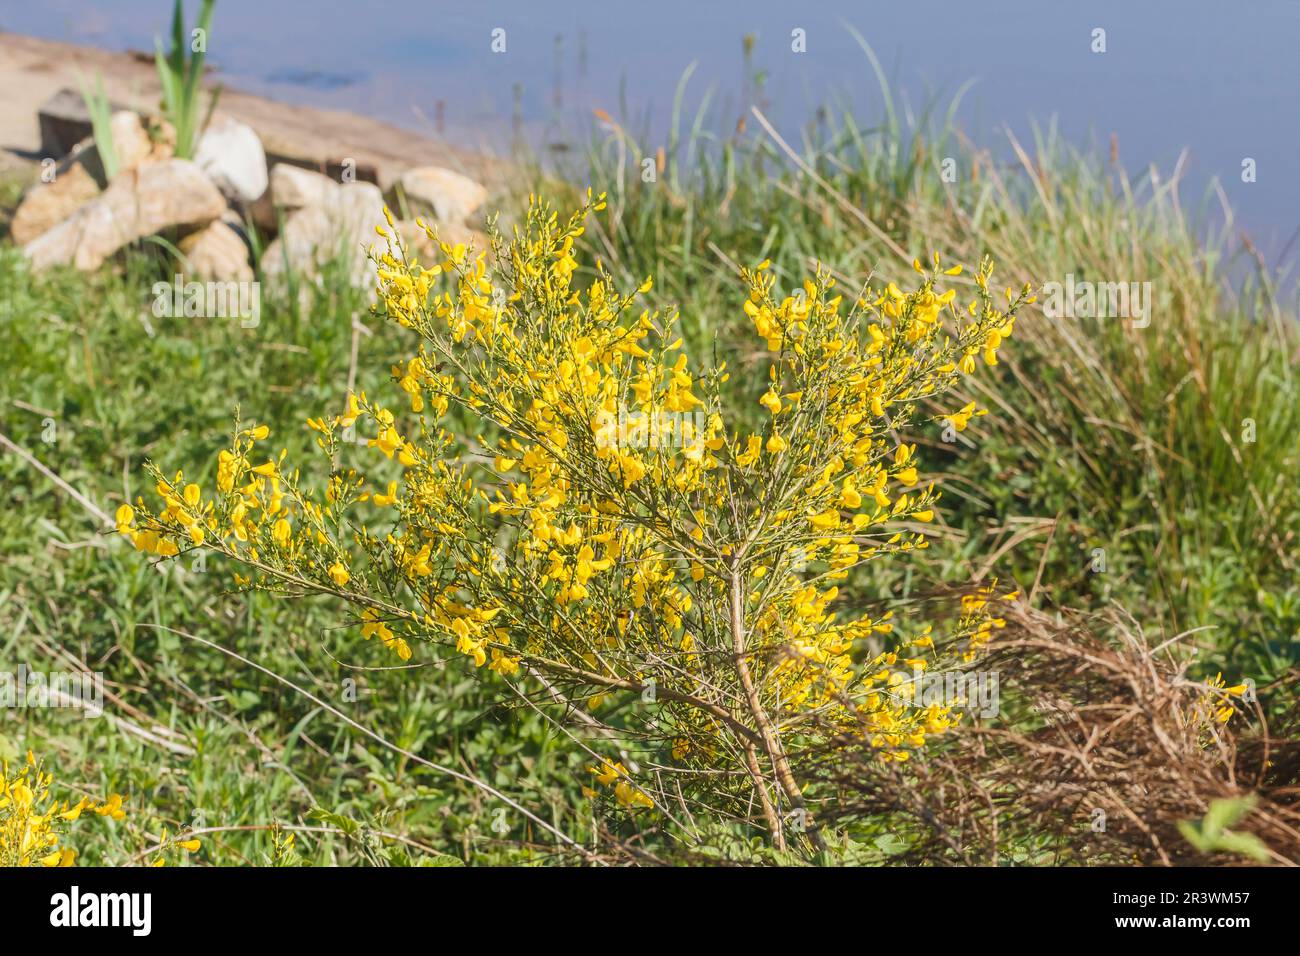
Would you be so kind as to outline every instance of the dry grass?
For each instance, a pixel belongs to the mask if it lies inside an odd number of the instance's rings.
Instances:
[[[1221,692],[1186,677],[1176,640],[1152,648],[1137,623],[1117,614],[1053,618],[1021,605],[1008,615],[1005,637],[978,667],[1000,673],[1002,713],[992,724],[968,723],[933,753],[902,765],[877,763],[873,754],[846,741],[851,757],[833,764],[842,819],[887,815],[917,837],[901,860],[916,863],[1001,864],[1005,863],[1215,865],[1251,862],[1245,855],[1199,852],[1180,832],[1179,822],[1201,820],[1216,800],[1245,798],[1254,808],[1232,829],[1256,835],[1267,848],[1267,861],[1283,865],[1300,864],[1300,746],[1294,719],[1285,727],[1266,727],[1263,712],[1235,700],[1238,711],[1226,725],[1203,717],[1227,698]]]

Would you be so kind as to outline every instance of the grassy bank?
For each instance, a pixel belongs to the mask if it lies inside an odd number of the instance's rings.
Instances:
[[[735,269],[768,258],[783,287],[823,262],[852,290],[868,277],[901,280],[931,249],[968,264],[992,254],[1006,283],[1038,285],[1069,273],[1102,281],[1151,281],[1156,301],[1149,327],[1027,314],[980,390],[961,397],[992,409],[951,442],[937,422],[917,437],[947,506],[925,562],[873,571],[861,592],[903,605],[935,584],[994,574],[1017,581],[1038,609],[1120,607],[1158,642],[1182,634],[1180,655],[1198,648],[1197,674],[1255,680],[1267,715],[1292,711],[1300,650],[1300,598],[1293,567],[1300,512],[1295,307],[1277,300],[1266,276],[1230,289],[1227,237],[1203,245],[1165,180],[1129,177],[1109,157],[1074,154],[1049,136],[1005,162],[963,143],[951,127],[825,125],[798,146],[784,143],[754,114],[746,132],[722,139],[686,134],[668,150],[652,184],[637,174],[646,151],[620,130],[600,141],[566,181],[538,176],[536,186],[554,195],[589,184],[609,192],[609,208],[584,238],[584,270],[598,257],[632,286],[654,274],[656,301],[679,307],[691,351],[726,360],[742,382],[760,362]],[[144,456],[169,464],[206,462],[209,485],[236,406],[245,420],[272,423],[274,439],[295,457],[309,444],[305,418],[340,409],[352,383],[381,395],[373,374],[408,354],[410,339],[368,315],[364,298],[335,280],[301,306],[294,296],[265,298],[258,329],[227,320],[161,318],[150,312],[152,284],[173,272],[156,246],[134,251],[110,272],[32,277],[15,249],[0,250],[3,435],[49,470],[8,449],[0,463],[11,506],[0,533],[0,608],[7,660],[45,671],[75,667],[105,672],[112,719],[20,712],[0,727],[0,756],[36,749],[84,792],[128,792],[137,811],[122,828],[96,827],[82,843],[85,862],[120,861],[160,826],[206,828],[202,860],[226,864],[287,860],[272,825],[296,826],[302,862],[527,862],[532,834],[516,821],[494,830],[497,806],[472,787],[419,765],[351,727],[340,714],[398,746],[490,782],[587,845],[602,838],[580,792],[589,759],[526,702],[504,704],[458,660],[402,667],[341,623],[336,609],[308,600],[232,593],[229,566],[156,568],[104,529],[104,516],[142,491]],[[719,832],[712,850],[749,858],[750,840]],[[1031,834],[1019,851],[1024,862],[1049,860]],[[875,825],[854,824],[858,844],[887,830],[885,816]],[[247,660],[236,660],[183,635],[207,639]],[[944,158],[956,159],[954,183],[942,176]],[[844,858],[874,863],[881,855],[855,851]],[[312,700],[247,662],[296,683]]]
[[[869,279],[904,282],[913,258],[937,249],[947,260],[971,263],[991,254],[1008,286],[1077,280],[1151,283],[1152,305],[1146,324],[1115,318],[1048,318],[1044,298],[1017,323],[1014,349],[966,396],[992,411],[950,442],[939,422],[923,438],[944,488],[948,529],[930,553],[934,577],[997,571],[1014,576],[1042,607],[1099,608],[1116,602],[1149,629],[1198,648],[1210,677],[1216,669],[1254,680],[1276,707],[1288,708],[1292,692],[1268,696],[1294,678],[1300,658],[1300,592],[1293,581],[1300,492],[1292,478],[1300,461],[1297,310],[1227,227],[1206,237],[1208,217],[1189,212],[1176,180],[1153,169],[1132,178],[1116,157],[1072,150],[1047,131],[1034,144],[1006,143],[1004,159],[966,143],[938,110],[907,128],[890,113],[880,126],[865,129],[848,116],[815,126],[798,148],[782,139],[757,111],[749,116],[750,134],[717,139],[684,122],[653,183],[617,168],[624,155],[631,171],[655,154],[617,127],[587,153],[587,165],[571,177],[611,189],[611,213],[590,245],[629,279],[654,273],[659,302],[679,305],[696,346],[745,369],[761,359],[746,320],[735,307],[735,267],[768,258],[788,289],[818,261],[834,270],[847,292]]]
[[[80,791],[130,794],[126,827],[81,843],[83,862],[120,861],[162,827],[206,829],[204,859],[226,863],[266,863],[274,854],[270,823],[310,827],[295,841],[301,861],[325,864],[375,859],[374,832],[409,834],[410,844],[391,844],[380,854],[409,852],[421,859],[522,860],[526,852],[504,846],[478,791],[424,769],[360,734],[337,714],[254,668],[181,635],[212,641],[268,669],[404,750],[435,753],[443,763],[504,787],[522,788],[529,805],[568,815],[578,759],[554,748],[542,719],[521,706],[494,706],[492,693],[460,667],[425,661],[413,675],[341,625],[336,611],[317,602],[234,593],[230,567],[179,562],[162,572],[106,528],[103,516],[144,490],[143,458],[207,464],[209,484],[236,405],[247,420],[296,423],[275,436],[293,454],[309,444],[304,418],[342,405],[354,366],[386,368],[406,348],[388,328],[369,319],[363,298],[339,282],[301,307],[287,298],[264,300],[260,327],[246,330],[232,320],[158,317],[152,313],[152,284],[169,276],[169,265],[148,249],[128,257],[120,272],[33,278],[14,249],[0,251],[0,347],[5,354],[3,435],[58,477],[53,479],[9,448],[0,460],[9,505],[0,538],[0,604],[6,663],[42,672],[82,669],[104,672],[107,718],[86,721],[77,712],[13,711],[0,729],[0,756],[13,760],[31,747]],[[316,807],[344,818],[322,821],[309,815]]]

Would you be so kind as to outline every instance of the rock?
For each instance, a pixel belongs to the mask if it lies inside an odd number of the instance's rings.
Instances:
[[[463,224],[469,216],[481,207],[487,197],[487,190],[480,184],[458,173],[440,167],[426,166],[405,171],[394,185],[389,198],[392,210],[413,217],[430,217],[441,222]]]
[[[333,200],[341,184],[318,172],[288,163],[277,163],[271,168],[269,189],[251,208],[252,218],[260,230],[271,236],[278,234],[281,224],[281,217],[308,206],[323,205]]]
[[[175,127],[171,122],[160,116],[150,116],[147,121],[152,147],[149,158],[154,161],[158,161],[174,157],[177,137]]]
[[[340,260],[351,283],[359,287],[373,287],[375,283],[375,267],[366,254],[368,246],[378,239],[373,228],[384,223],[382,194],[376,185],[360,182],[338,185],[321,176],[333,189],[325,190],[326,200],[298,210],[290,216],[281,235],[266,247],[261,260],[262,272],[269,277],[282,276],[289,268],[314,281],[319,277],[324,266],[336,257]],[[273,191],[276,176],[273,170]]]
[[[77,154],[93,136],[93,126],[88,108],[81,93],[70,89],[63,89],[43,104],[38,113],[41,135],[42,151],[47,157],[56,158]],[[119,162],[119,170],[132,169],[152,153],[153,144],[139,115],[129,108],[110,102],[112,110],[110,125]]]
[[[171,159],[158,162],[147,162],[115,179],[103,193],[78,209],[72,216],[23,247],[35,270],[69,262],[84,271],[95,270],[118,250],[132,242],[170,227],[203,226],[222,215],[226,208],[225,200],[196,164],[182,159]]]
[[[207,279],[218,281],[248,281],[253,279],[253,270],[249,262],[249,250],[239,230],[227,221],[217,220],[181,240],[178,247],[188,260],[193,273]]]
[[[98,149],[91,138],[87,137],[75,145],[66,157],[56,163],[46,159],[42,164],[42,180],[52,172],[51,180],[37,183],[27,190],[11,221],[10,234],[16,244],[25,245],[68,218],[84,204],[94,199],[107,186],[107,178]]]
[[[28,191],[15,212],[10,225],[11,237],[16,244],[25,245],[66,220],[85,204],[95,199],[100,193],[100,185],[82,162],[73,162],[61,171],[57,171],[53,182],[38,184]]]
[[[196,148],[194,160],[230,201],[251,203],[261,197],[268,187],[267,161],[261,141],[256,132],[249,126],[226,117],[217,117],[204,132]]]
[[[352,182],[368,182],[383,187],[380,179],[378,167],[372,163],[363,161],[359,162],[354,158],[327,154],[297,152],[293,153],[279,153],[269,149],[267,155],[269,165],[273,168],[279,164],[321,174],[338,184],[346,185]]]
[[[54,167],[55,177],[51,183],[41,183],[30,189],[15,212],[10,230],[14,243],[25,245],[68,218],[83,205],[96,198],[108,182],[100,151],[92,138],[87,137],[74,145],[68,155]],[[129,110],[119,110],[111,115],[110,126],[118,166],[115,175],[120,176],[135,169],[156,153],[157,146],[151,139],[139,115]]]
[[[274,205],[287,211],[294,211],[308,206],[325,205],[336,199],[342,187],[340,183],[320,173],[288,164],[278,164],[271,170],[270,185],[271,200]]]
[[[110,129],[118,164],[117,169],[118,175],[136,168],[151,155],[154,146],[138,114],[128,110],[122,110],[113,114],[110,120]]]
[[[44,156],[57,159],[69,154],[78,143],[92,135],[92,125],[89,111],[81,93],[65,87],[44,103],[37,112],[41,139],[41,150]],[[121,105],[110,103],[114,110],[125,110]]]

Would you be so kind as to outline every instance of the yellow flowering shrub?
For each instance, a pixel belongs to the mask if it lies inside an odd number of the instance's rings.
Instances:
[[[78,851],[59,844],[70,824],[78,820],[84,812],[121,821],[125,816],[122,796],[113,793],[104,803],[97,804],[84,797],[74,804],[56,801],[51,794],[53,778],[29,750],[25,763],[13,770],[7,761],[0,765],[0,867],[48,866],[73,866]]]
[[[418,339],[418,350],[391,372],[410,407],[388,408],[357,392],[340,414],[309,420],[330,471],[314,484],[285,455],[266,452],[267,426],[237,427],[210,492],[150,465],[161,506],[122,506],[117,526],[143,551],[165,557],[207,547],[242,564],[245,587],[332,595],[353,609],[360,632],[407,662],[425,645],[449,649],[504,681],[531,682],[551,699],[585,705],[586,724],[609,722],[637,747],[637,760],[622,752],[592,767],[586,792],[632,810],[669,813],[682,797],[737,817],[756,805],[775,845],[787,845],[780,815],[807,805],[797,756],[846,733],[869,743],[882,761],[900,761],[959,718],[951,707],[912,707],[905,670],[971,658],[999,624],[992,586],[967,595],[948,633],[896,634],[892,617],[863,615],[847,592],[861,565],[923,548],[939,495],[922,477],[915,446],[898,437],[920,422],[924,408],[982,362],[993,365],[1028,289],[999,309],[988,289],[991,262],[977,271],[966,302],[950,287],[962,269],[921,266],[915,289],[866,288],[846,299],[826,270],[782,296],[766,263],[741,273],[766,383],[757,406],[735,415],[749,384],[732,382],[728,362],[702,363],[683,352],[677,315],[638,304],[651,283],[623,293],[600,265],[581,283],[575,246],[590,215],[604,208],[601,196],[564,221],[537,199],[511,239],[493,236],[491,255],[441,243],[439,261],[420,264],[392,228],[377,227],[386,247],[375,251],[383,313]],[[351,463],[358,428],[375,467]],[[969,405],[947,417],[959,431],[980,411]],[[762,423],[753,430],[728,424],[731,417]]]

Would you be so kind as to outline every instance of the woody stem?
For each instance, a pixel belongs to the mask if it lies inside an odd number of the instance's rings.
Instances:
[[[774,770],[781,789],[794,807],[801,810],[807,808],[775,729],[763,706],[748,663],[744,619],[744,603],[743,580],[737,565],[733,563],[730,579],[730,621],[733,643],[733,658],[749,710]],[[774,834],[774,842],[778,841],[779,819]],[[765,789],[759,785],[760,792],[766,797]],[[813,830],[814,844],[819,842]],[[784,842],[781,836],[778,845]]]

